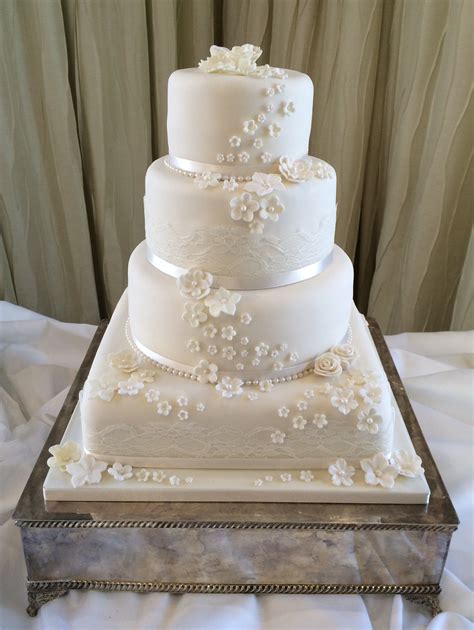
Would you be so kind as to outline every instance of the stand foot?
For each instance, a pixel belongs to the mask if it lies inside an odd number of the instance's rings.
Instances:
[[[57,598],[67,595],[69,591],[67,588],[62,588],[42,590],[30,589],[28,588],[27,594],[28,598],[28,605],[26,609],[27,614],[31,617],[36,617],[40,608],[45,604]]]
[[[407,593],[402,595],[403,598],[414,603],[427,607],[430,611],[433,617],[441,613],[442,611],[440,607],[439,600],[439,594],[423,594]]]

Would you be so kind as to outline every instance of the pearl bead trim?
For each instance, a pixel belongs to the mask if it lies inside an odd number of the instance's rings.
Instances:
[[[202,175],[202,172],[195,172],[183,170],[173,166],[165,159],[164,164],[171,170],[177,173],[191,178],[195,178]],[[248,182],[252,180],[252,176],[243,176],[225,175],[219,174],[219,181],[229,180],[233,178],[238,182]]]
[[[126,321],[125,328],[125,335],[128,343],[134,352],[149,362],[156,367],[165,372],[190,380],[196,381],[199,379],[191,372],[185,371],[170,367],[152,359],[136,347],[131,336],[129,320]],[[297,380],[313,373],[313,368],[307,368],[292,375],[274,378],[250,379],[242,381],[244,386],[258,386],[262,381],[269,382],[273,384],[278,384]],[[350,325],[344,339],[344,343],[352,343],[352,329]]]

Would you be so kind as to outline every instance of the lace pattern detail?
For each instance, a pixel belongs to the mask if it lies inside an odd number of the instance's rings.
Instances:
[[[147,244],[155,254],[176,265],[186,268],[205,268],[216,274],[249,277],[261,274],[282,273],[312,264],[328,255],[333,246],[335,225],[335,212],[325,215],[313,231],[293,231],[282,237],[267,234],[259,236],[251,235],[246,227],[238,225],[187,229],[185,225],[181,230],[170,223],[154,220],[150,213],[146,213],[146,234]]]
[[[271,458],[290,459],[312,458],[335,458],[343,456],[347,459],[368,457],[379,451],[385,452],[390,449],[393,427],[392,423],[386,423],[376,435],[369,435],[350,427],[351,420],[343,419],[339,421],[331,418],[331,429],[327,431],[309,427],[304,431],[294,432],[288,436],[284,444],[274,444],[268,437],[279,428],[274,426],[258,427],[244,433],[239,427],[219,426],[209,427],[193,422],[176,421],[171,423],[148,422],[138,426],[132,426],[125,423],[111,425],[99,431],[86,430],[85,445],[89,451],[106,455],[120,454],[121,457],[151,457],[251,459]]]

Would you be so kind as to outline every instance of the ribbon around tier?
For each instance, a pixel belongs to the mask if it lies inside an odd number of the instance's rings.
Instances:
[[[281,287],[291,284],[310,279],[318,275],[327,269],[331,262],[333,257],[333,249],[329,254],[319,261],[292,271],[272,274],[264,274],[253,277],[229,276],[213,274],[213,288],[223,287],[229,290],[261,290]],[[172,277],[178,278],[187,272],[189,269],[178,266],[171,263],[158,256],[147,246],[147,259],[154,267],[163,273]]]
[[[165,163],[168,167],[183,171],[187,173],[198,174],[209,172],[220,174],[225,178],[231,178],[248,177],[250,180],[256,171],[261,172],[272,172],[275,168],[274,164],[264,164],[256,166],[254,165],[237,165],[213,164],[191,160],[169,155],[165,158]]]

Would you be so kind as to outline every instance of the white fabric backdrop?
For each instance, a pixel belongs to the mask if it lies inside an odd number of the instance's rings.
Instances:
[[[9,519],[41,447],[61,406],[95,329],[88,325],[64,324],[4,302],[0,302],[0,476],[2,487],[0,502],[0,628],[5,629],[129,629],[215,630],[300,629],[311,628],[397,630],[407,629],[454,630],[472,628],[473,612],[473,512],[472,497],[473,377],[474,335],[466,332],[400,334],[387,339],[421,425],[462,522],[453,539],[443,578],[441,602],[444,612],[432,620],[423,609],[398,597],[377,596],[192,595],[74,592],[43,607],[35,620],[26,616],[25,570],[19,531]]]

